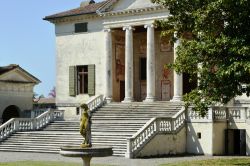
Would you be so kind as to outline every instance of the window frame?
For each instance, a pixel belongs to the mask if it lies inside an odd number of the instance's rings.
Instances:
[[[77,33],[81,33],[88,32],[88,22],[84,22],[80,23],[75,23],[74,26],[74,32]]]
[[[77,66],[77,94],[88,94],[88,73],[89,75],[88,70],[88,65],[80,65],[82,66]]]

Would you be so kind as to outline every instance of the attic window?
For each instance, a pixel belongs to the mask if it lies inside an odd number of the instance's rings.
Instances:
[[[86,23],[76,23],[75,26],[75,33],[87,32],[88,30],[88,23],[84,22]]]

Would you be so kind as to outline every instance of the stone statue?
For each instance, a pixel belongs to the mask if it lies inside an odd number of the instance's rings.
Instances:
[[[80,106],[83,111],[82,116],[81,114],[80,127],[80,132],[83,137],[84,137],[84,141],[83,142],[80,146],[82,148],[91,147],[91,140],[90,142],[91,137],[90,122],[90,118],[88,114],[89,109],[88,108],[87,104],[83,104]]]

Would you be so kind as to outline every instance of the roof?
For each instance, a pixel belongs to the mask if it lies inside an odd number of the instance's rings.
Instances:
[[[70,10],[62,12],[48,16],[45,17],[44,20],[50,20],[58,18],[73,16],[89,14],[93,14],[100,10],[103,7],[107,4],[109,3],[113,3],[117,1],[115,0],[105,0],[107,1],[97,2],[99,3],[94,3],[84,6],[80,7]]]
[[[41,81],[37,78],[22,68],[18,65],[16,64],[11,64],[7,66],[0,67],[0,76],[11,71],[18,69],[30,77],[35,81],[31,83],[40,83]]]
[[[39,99],[34,99],[34,102],[40,104],[55,104],[55,98],[37,98]]]
[[[11,65],[2,67],[0,67],[0,75],[1,75],[17,68],[18,68],[18,65],[12,64]]]

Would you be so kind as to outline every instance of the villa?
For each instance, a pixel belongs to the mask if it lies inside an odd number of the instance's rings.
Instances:
[[[161,29],[154,25],[155,21],[169,18],[169,12],[166,7],[153,3],[149,0],[108,0],[96,3],[92,0],[81,2],[80,7],[45,17],[44,19],[55,25],[56,45],[57,52],[56,57],[56,105],[59,111],[63,111],[64,122],[60,122],[61,126],[51,124],[46,131],[64,131],[63,135],[72,134],[71,140],[65,136],[63,138],[75,143],[73,129],[81,114],[80,104],[87,103],[90,109],[92,125],[91,129],[93,146],[98,145],[112,146],[115,156],[124,156],[130,158],[152,156],[185,154],[208,155],[250,155],[250,99],[245,96],[239,96],[225,106],[211,107],[204,118],[197,113],[193,111],[191,107],[186,111],[183,106],[182,96],[197,86],[197,82],[189,82],[189,75],[185,73],[180,74],[164,68],[165,64],[173,63],[177,56],[176,47],[180,45],[178,41],[172,45],[167,37],[161,37]],[[52,142],[59,138],[55,136],[50,141],[50,146],[45,143],[40,143],[39,149],[44,152],[58,152],[59,144]],[[72,122],[74,127],[70,128]]]

